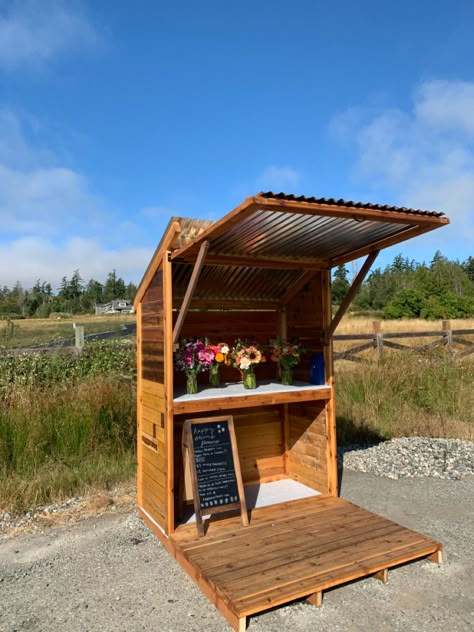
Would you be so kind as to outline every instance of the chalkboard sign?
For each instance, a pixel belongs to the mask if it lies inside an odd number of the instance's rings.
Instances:
[[[233,417],[221,417],[187,420],[184,425],[183,434],[183,458],[185,450],[189,451],[192,483],[197,526],[199,535],[204,535],[202,519],[202,514],[211,514],[234,509],[240,509],[244,526],[248,526],[248,520],[233,423]]]

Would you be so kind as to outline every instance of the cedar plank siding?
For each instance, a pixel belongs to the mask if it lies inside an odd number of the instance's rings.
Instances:
[[[166,456],[164,376],[164,342],[163,319],[163,274],[161,268],[156,273],[146,292],[140,305],[139,325],[141,338],[140,369],[141,388],[138,412],[139,434],[138,438],[140,458],[138,479],[141,483],[140,495],[143,508],[162,528],[166,528],[166,471],[167,467]]]

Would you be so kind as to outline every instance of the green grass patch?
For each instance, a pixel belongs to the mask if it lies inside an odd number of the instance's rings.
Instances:
[[[44,503],[83,493],[92,488],[106,486],[129,478],[135,470],[136,405],[135,366],[135,349],[119,341],[91,343],[80,355],[48,354],[27,354],[0,357],[0,509],[19,511]]]
[[[336,365],[336,403],[338,442],[342,444],[371,442],[402,436],[450,437],[474,440],[474,363],[454,361],[444,352],[423,356],[403,352],[385,356],[384,361],[361,365]]]

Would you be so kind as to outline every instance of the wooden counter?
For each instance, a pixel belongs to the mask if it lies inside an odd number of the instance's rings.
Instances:
[[[222,410],[232,408],[243,408],[264,405],[285,404],[290,403],[329,399],[331,395],[331,387],[327,385],[314,385],[303,382],[297,382],[293,385],[285,385],[275,382],[268,381],[259,383],[256,389],[244,389],[242,382],[234,383],[227,383],[215,388],[203,387],[197,394],[189,395],[183,390],[176,393],[173,402],[173,413],[178,414]]]

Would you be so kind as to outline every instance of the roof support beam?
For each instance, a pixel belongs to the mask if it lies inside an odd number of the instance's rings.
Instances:
[[[244,255],[229,255],[212,253],[208,253],[206,257],[206,265],[219,265],[233,267],[243,267],[262,268],[288,270],[319,270],[328,268],[328,263],[320,259],[302,259],[258,256]],[[184,259],[172,257],[172,260],[176,263],[189,263],[186,256]]]
[[[341,304],[337,312],[333,318],[329,326],[324,333],[325,340],[329,340],[333,335],[335,330],[353,299],[370,269],[370,268],[380,251],[376,251],[369,254],[367,258],[348,291]]]
[[[437,228],[437,225],[428,226],[414,226],[406,229],[397,234],[380,240],[368,246],[358,249],[335,258],[330,261],[331,268],[354,260],[367,255],[373,252],[377,252],[384,248],[389,247],[412,238],[423,234]]]
[[[310,215],[336,217],[352,219],[361,221],[365,220],[404,224],[408,226],[416,224],[422,224],[427,225],[432,224],[436,227],[443,224],[449,224],[449,219],[444,217],[405,212],[401,211],[372,209],[361,206],[359,207],[332,205],[293,200],[264,198],[256,196],[254,199],[257,204],[259,210],[269,210]]]
[[[258,206],[254,202],[254,198],[250,197],[232,211],[216,222],[188,244],[179,249],[172,254],[172,259],[181,257],[184,253],[188,254],[197,252],[200,244],[211,236],[213,239],[223,234],[236,224],[249,215],[258,210]]]
[[[209,241],[203,241],[200,246],[199,252],[191,276],[178,317],[173,330],[173,344],[177,343],[182,327],[198,282],[200,273],[202,269],[209,245]]]

